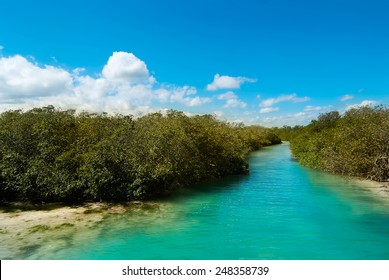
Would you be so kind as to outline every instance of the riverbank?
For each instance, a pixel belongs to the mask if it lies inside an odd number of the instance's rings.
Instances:
[[[132,202],[127,204],[89,203],[76,206],[66,206],[58,204],[51,204],[44,206],[36,206],[28,204],[18,203],[8,205],[5,207],[0,207],[0,239],[2,245],[0,249],[0,259],[15,259],[24,258],[27,250],[33,251],[37,248],[47,245],[46,250],[52,252],[66,244],[71,236],[78,232],[80,233],[85,232],[93,233],[93,229],[107,217],[114,215],[120,215],[132,210],[135,214],[140,211],[159,208],[158,204],[154,202]],[[50,242],[57,239],[56,243]],[[85,236],[86,241],[89,236]]]
[[[364,179],[354,178],[349,179],[352,180],[356,182],[358,186],[371,192],[376,196],[383,199],[387,199],[389,202],[389,182],[380,182]]]

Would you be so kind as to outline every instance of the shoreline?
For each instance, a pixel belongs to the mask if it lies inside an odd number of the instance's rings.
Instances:
[[[349,180],[356,182],[358,186],[364,189],[368,190],[373,193],[376,197],[385,199],[389,200],[389,182],[379,182],[362,178],[349,177]]]
[[[16,206],[5,208],[0,206],[0,240],[2,245],[0,248],[0,259],[26,259],[26,250],[35,260],[34,253],[34,249],[46,246],[46,250],[55,252],[74,235],[81,234],[87,227],[91,232],[98,231],[98,226],[102,221],[109,216],[125,214],[128,211],[138,212],[146,209],[156,207],[156,202],[141,202],[137,201],[124,204],[100,203],[87,203],[83,205],[73,206],[66,206],[59,204],[52,204],[46,209],[38,209],[42,206],[37,206],[35,210],[29,204],[29,210],[23,210],[23,205],[17,202]],[[51,240],[58,240],[57,244],[53,244]]]

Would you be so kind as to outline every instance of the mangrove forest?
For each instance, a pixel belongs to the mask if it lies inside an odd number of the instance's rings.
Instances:
[[[78,113],[74,110],[62,110],[47,106],[26,111],[18,110],[7,111],[0,115],[0,197],[2,201],[58,202],[77,203],[87,201],[122,201],[141,200],[168,195],[179,189],[207,180],[234,174],[244,174],[249,172],[247,154],[262,147],[281,143],[281,139],[289,141],[293,157],[303,165],[336,174],[360,177],[382,182],[389,180],[389,110],[386,106],[352,108],[343,114],[334,111],[322,114],[308,125],[267,129],[260,126],[246,126],[240,123],[231,123],[219,120],[214,115],[202,115],[188,116],[182,112],[172,110],[162,113],[152,113],[136,118],[130,115],[112,115],[105,113]]]
[[[382,106],[371,107],[365,106],[363,107],[353,108],[347,111],[342,116],[337,110],[319,115],[318,120],[312,120],[310,124],[305,127],[301,126],[277,128],[272,131],[285,140],[289,140],[292,153],[294,157],[303,165],[336,174],[359,177],[381,182],[389,181],[389,111],[388,107]]]
[[[189,186],[201,181],[233,174],[243,174],[248,172],[247,154],[264,146],[281,143],[280,139],[268,129],[258,126],[246,126],[218,120],[212,115],[198,115],[190,117],[181,112],[171,111],[164,113],[154,113],[136,118],[130,115],[113,115],[82,112],[77,114],[75,110],[60,110],[51,106],[26,111],[16,110],[4,112],[0,116],[0,196],[3,201],[62,202],[74,203],[88,201],[119,201],[138,200],[167,195],[182,187]]]

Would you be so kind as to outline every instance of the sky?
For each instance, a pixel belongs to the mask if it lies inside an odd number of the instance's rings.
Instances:
[[[62,109],[72,108],[81,111],[117,113],[137,115],[170,109],[179,110],[189,114],[214,114],[223,120],[268,126],[305,125],[322,113],[337,110],[343,113],[350,108],[361,106],[389,105],[389,0],[320,0],[316,1],[288,0],[241,0],[237,1],[201,0],[151,0],[133,1],[129,0],[91,1],[83,0],[51,1],[0,0],[0,111],[38,107],[52,105]]]

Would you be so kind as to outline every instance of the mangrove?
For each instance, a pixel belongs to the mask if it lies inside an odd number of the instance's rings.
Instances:
[[[246,126],[219,120],[214,115],[198,115],[190,117],[181,112],[171,110],[164,113],[153,113],[136,118],[130,115],[112,115],[105,113],[90,113],[56,109],[53,105],[26,111],[18,110],[6,111],[0,115],[0,201],[60,202],[75,203],[87,201],[119,201],[138,200],[167,195],[182,187],[186,187],[205,180],[233,174],[242,174],[248,172],[247,153],[265,146],[280,143],[280,139],[268,129],[258,126]]]

